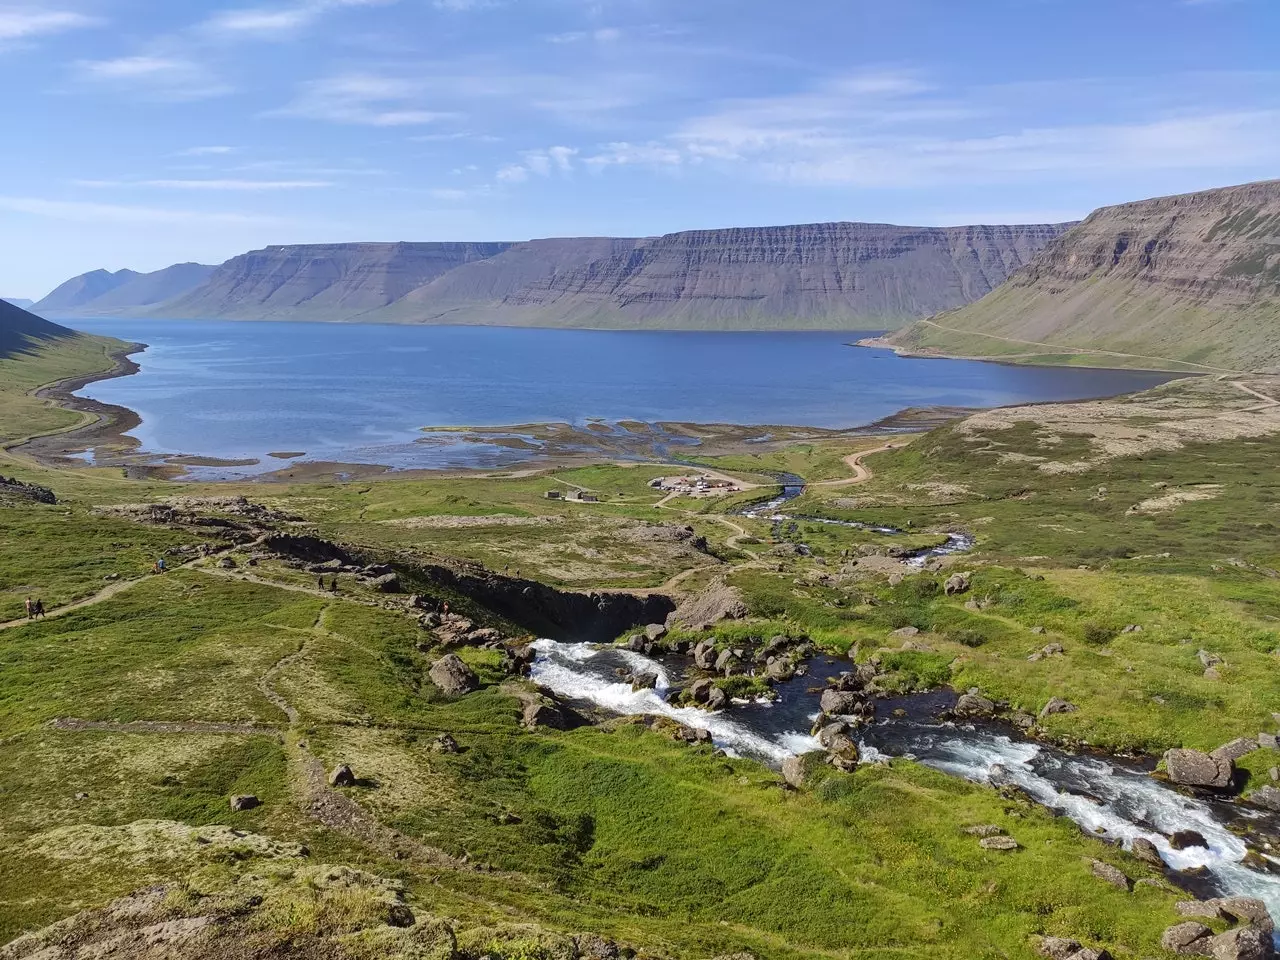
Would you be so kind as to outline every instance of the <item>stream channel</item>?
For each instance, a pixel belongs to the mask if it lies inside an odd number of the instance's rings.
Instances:
[[[1248,847],[1238,833],[1256,834],[1271,863],[1280,868],[1265,837],[1280,837],[1280,818],[1215,798],[1185,795],[1152,777],[1139,763],[1098,754],[1080,755],[1026,739],[1005,724],[939,722],[937,715],[952,706],[954,693],[938,692],[876,701],[876,721],[859,732],[863,762],[897,758],[913,760],[948,774],[995,787],[1012,786],[1055,814],[1069,817],[1087,833],[1128,848],[1137,837],[1152,841],[1171,871],[1204,869],[1197,875],[1174,878],[1200,895],[1247,895],[1265,901],[1272,916],[1280,918],[1280,876],[1244,865]],[[673,654],[657,659],[627,649],[539,639],[531,678],[570,704],[623,715],[658,715],[710,733],[715,746],[733,755],[754,759],[777,768],[790,756],[823,749],[809,731],[819,715],[819,692],[827,682],[849,668],[849,662],[821,655],[808,661],[800,675],[775,687],[776,700],[733,703],[730,709],[715,713],[668,703],[668,697],[687,680],[692,665],[689,657]],[[782,514],[781,507],[804,491],[804,480],[787,476],[780,498],[742,511],[745,516],[778,522],[838,522],[887,534],[902,532],[892,528]],[[933,557],[972,549],[970,536],[954,532],[946,544],[902,558],[909,565],[922,566]],[[657,688],[634,690],[618,673],[656,674]],[[1185,830],[1199,834],[1206,843],[1175,849],[1169,837]]]

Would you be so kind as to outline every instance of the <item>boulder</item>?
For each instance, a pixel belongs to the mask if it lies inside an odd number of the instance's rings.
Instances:
[[[844,721],[839,721],[821,726],[816,735],[817,739],[824,749],[829,749],[837,736],[851,736],[854,728]]]
[[[907,626],[894,630],[890,635],[894,637],[905,638],[913,638],[919,634],[920,630],[914,626]]]
[[[971,578],[971,574],[967,573],[956,573],[947,578],[944,584],[944,590],[946,595],[952,595],[961,594],[970,590]]]
[[[719,711],[723,710],[729,706],[729,699],[726,693],[718,687],[712,687],[708,694],[706,704],[708,709],[712,711]]]
[[[259,798],[253,795],[237,795],[230,798],[230,807],[232,811],[239,812],[250,810],[259,806],[260,802]]]
[[[983,849],[991,851],[1007,852],[1015,850],[1019,848],[1019,844],[1012,837],[1000,835],[981,838],[978,843]]]
[[[651,690],[656,689],[659,677],[654,673],[645,671],[634,673],[630,677],[632,689],[636,691],[647,689]]]
[[[1128,891],[1131,885],[1129,877],[1113,865],[1099,860],[1090,860],[1091,870],[1094,876],[1120,889]]]
[[[720,653],[716,660],[714,669],[719,673],[727,677],[743,671],[742,661],[735,651],[727,649]]]
[[[668,634],[668,630],[665,625],[656,623],[647,625],[644,629],[644,634],[647,640],[651,642],[656,642],[662,639]]]
[[[695,666],[703,670],[713,670],[715,666],[717,655],[714,642],[706,640],[700,642],[694,647],[693,656]]]
[[[434,663],[429,671],[429,676],[433,683],[446,694],[455,696],[471,692],[479,687],[479,681],[475,673],[456,654],[449,654]]]
[[[796,673],[795,667],[788,661],[781,659],[773,659],[766,665],[765,674],[767,678],[776,682],[784,682],[793,678]]]
[[[597,934],[581,934],[573,938],[579,960],[618,960],[621,955],[621,951],[618,944]]]
[[[1005,832],[1002,828],[996,825],[988,824],[982,825],[975,825],[964,828],[965,833],[976,837],[983,838],[1001,835]]]
[[[977,694],[967,693],[959,698],[953,711],[955,716],[964,718],[973,717],[985,718],[993,716],[995,712],[995,704],[990,700]]]
[[[1179,901],[1175,903],[1175,911],[1182,917],[1223,921],[1229,919],[1224,911],[1213,901],[1189,900],[1191,901]]]
[[[1275,953],[1271,935],[1251,926],[1247,926],[1234,929],[1211,938],[1207,954],[1216,960],[1273,960]]]
[[[1074,712],[1078,710],[1077,706],[1063,699],[1056,697],[1052,697],[1040,712],[1039,716],[1042,718],[1057,714],[1062,714]]]
[[[1212,930],[1197,921],[1187,921],[1167,928],[1161,936],[1161,945],[1165,950],[1175,954],[1185,956],[1208,955],[1208,943],[1212,936]]]
[[[1077,940],[1048,936],[1039,938],[1035,949],[1038,954],[1051,960],[1073,960],[1083,947]]]
[[[715,683],[712,679],[704,678],[696,681],[691,684],[688,689],[688,696],[693,702],[701,704],[706,703],[713,688],[714,690]]]
[[[1197,656],[1203,667],[1207,669],[1216,667],[1222,665],[1224,661],[1218,656],[1203,649],[1198,651]]]
[[[782,766],[782,774],[786,783],[793,788],[799,789],[804,784],[806,777],[806,770],[803,756],[794,756],[786,758]]]
[[[461,748],[456,739],[448,733],[438,735],[433,741],[431,748],[434,752],[442,754],[458,754]]]
[[[1138,859],[1150,865],[1163,868],[1164,862],[1155,843],[1145,838],[1140,837],[1133,840],[1131,846],[1131,853]]]
[[[1234,766],[1232,760],[1219,758],[1196,750],[1178,748],[1167,751],[1164,756],[1167,775],[1172,782],[1181,785],[1225,789],[1231,785],[1234,775]]]
[[[1259,746],[1258,741],[1247,738],[1238,738],[1211,751],[1210,755],[1216,759],[1233,762],[1257,750]]]
[[[522,713],[522,723],[528,729],[546,728],[558,730],[565,730],[566,722],[563,713],[554,705],[542,702],[535,701],[525,704]]]
[[[1170,846],[1176,850],[1182,850],[1197,847],[1208,849],[1208,843],[1202,835],[1195,831],[1187,830],[1185,831],[1177,831],[1170,835]]]
[[[370,586],[377,591],[383,593],[395,594],[401,592],[401,586],[397,575],[393,572],[377,576],[370,580]]]
[[[1253,792],[1248,798],[1251,803],[1269,810],[1280,812],[1280,790],[1270,785],[1266,785]]]
[[[851,715],[856,713],[860,707],[862,702],[861,696],[855,692],[832,689],[827,689],[822,694],[820,700],[820,707],[823,713],[830,716]]]
[[[330,774],[328,779],[331,786],[340,787],[348,787],[356,785],[356,778],[351,767],[345,763],[336,767]]]
[[[828,751],[828,762],[837,769],[851,773],[856,770],[860,757],[857,745],[847,734],[837,734],[829,738]]]
[[[1264,902],[1256,898],[1237,896],[1217,898],[1209,902],[1239,923],[1248,924],[1267,934],[1274,932],[1275,924]]]

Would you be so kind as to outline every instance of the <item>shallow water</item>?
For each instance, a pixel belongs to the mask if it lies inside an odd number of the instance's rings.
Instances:
[[[1135,765],[1110,758],[1075,755],[1049,746],[1018,739],[995,726],[943,724],[927,719],[944,702],[945,694],[901,700],[903,706],[914,700],[917,708],[901,719],[886,717],[898,703],[890,701],[878,704],[878,722],[861,732],[863,758],[903,757],[977,783],[1016,786],[1037,803],[1078,823],[1086,832],[1129,847],[1136,837],[1155,843],[1166,863],[1175,870],[1203,867],[1209,871],[1210,886],[1224,894],[1252,896],[1264,900],[1273,916],[1280,916],[1280,878],[1242,865],[1248,847],[1227,825],[1241,810],[1188,797],[1159,783]],[[680,678],[674,657],[663,663],[637,653],[541,639],[532,679],[571,703],[592,706],[622,715],[658,714],[710,732],[716,747],[778,767],[787,757],[822,749],[809,730],[819,714],[818,695],[812,691],[849,664],[823,656],[810,661],[807,673],[777,687],[777,701],[740,704],[720,713],[671,706],[664,697]],[[634,691],[613,672],[620,667],[659,674],[659,689]],[[1208,845],[1174,851],[1166,836],[1181,830],[1197,831]],[[1263,820],[1259,813],[1242,814]]]
[[[268,457],[271,452],[305,452],[305,460],[389,465],[398,468],[494,467],[531,458],[533,452],[439,436],[422,443],[424,426],[567,423],[585,426],[588,420],[796,425],[844,428],[872,423],[910,406],[985,406],[1114,395],[1165,382],[1167,375],[1123,371],[1019,367],[968,361],[903,359],[889,351],[847,347],[864,333],[721,333],[621,332],[258,322],[84,319],[68,321],[75,328],[149,344],[138,375],[93,383],[80,395],[133,409],[143,420],[135,435],[146,452],[261,462],[251,467],[196,471],[202,475],[246,475],[279,468],[288,461]]]

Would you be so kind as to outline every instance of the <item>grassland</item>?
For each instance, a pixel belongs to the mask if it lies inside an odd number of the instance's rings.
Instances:
[[[426,956],[538,960],[575,955],[569,934],[598,933],[652,957],[711,957],[746,952],[762,958],[1032,957],[1033,934],[1074,936],[1124,957],[1155,956],[1178,895],[1156,884],[1121,891],[1093,877],[1087,859],[1106,859],[1137,879],[1157,873],[1024,800],[901,761],[845,774],[815,764],[804,790],[786,790],[777,772],[623,722],[561,731],[521,726],[522,684],[503,675],[496,651],[461,647],[483,686],[465,697],[445,697],[426,675],[439,650],[398,602],[346,578],[338,595],[316,589],[315,576],[268,560],[247,567],[251,546],[230,550],[236,568],[184,552],[161,577],[145,574],[156,554],[209,541],[211,535],[179,524],[144,523],[104,507],[238,493],[293,518],[285,529],[322,536],[407,570],[420,563],[474,564],[560,587],[688,594],[719,578],[741,589],[752,616],[716,630],[724,642],[752,634],[806,633],[824,649],[863,660],[878,655],[898,689],[970,685],[1029,713],[1059,695],[1080,708],[1043,721],[1044,736],[1150,753],[1178,744],[1201,747],[1275,728],[1280,617],[1272,407],[1230,385],[1189,384],[1065,429],[1053,411],[946,426],[867,459],[872,475],[860,484],[815,486],[789,512],[899,526],[902,536],[798,520],[794,528],[731,513],[742,499],[769,496],[767,485],[736,499],[668,501],[647,482],[670,468],[611,465],[478,477],[205,487],[136,481],[96,468],[51,470],[10,455],[3,472],[54,489],[58,505],[0,498],[0,622],[17,616],[23,595],[38,589],[55,616],[0,631],[0,858],[23,869],[0,871],[0,942],[151,884],[166,884],[166,919],[215,910],[251,941],[281,949],[323,934],[325,956]],[[850,439],[707,463],[755,479],[779,469],[829,481],[850,477],[845,458],[880,443]],[[28,402],[41,377],[75,376],[91,360],[90,356],[46,358],[0,400],[10,432],[48,424]],[[935,544],[952,528],[977,535],[975,552],[923,573],[896,566],[890,548]],[[984,850],[964,829],[999,824],[1021,844],[1012,855]],[[459,595],[435,591],[481,622],[515,633],[519,626]],[[549,502],[546,491],[580,488],[602,495],[599,505]],[[973,571],[968,592],[947,597],[941,585],[952,568]],[[331,789],[322,772],[350,762],[358,785]],[[890,631],[915,625],[925,650],[900,651]],[[1168,425],[1217,418],[1231,428],[1180,435]],[[1116,447],[1116,422],[1155,445]],[[388,925],[401,904],[419,920],[408,930]],[[229,796],[254,793],[260,806],[233,813]],[[1216,677],[1203,675],[1202,648],[1224,661]],[[1266,777],[1270,753],[1245,764],[1255,779]],[[1063,655],[1028,660],[1048,642],[1062,643]],[[434,749],[446,732],[462,746],[456,755]]]

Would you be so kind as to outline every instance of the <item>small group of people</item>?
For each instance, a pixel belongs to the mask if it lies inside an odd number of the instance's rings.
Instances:
[[[330,592],[338,592],[338,579],[335,574],[327,588],[323,576],[317,577],[317,589],[322,590],[327,590]]]
[[[38,598],[34,600],[30,597],[25,598],[25,609],[28,621],[40,618],[45,618],[45,611],[42,599]]]
[[[153,565],[152,574],[163,574],[167,569],[165,558],[160,556]]]

